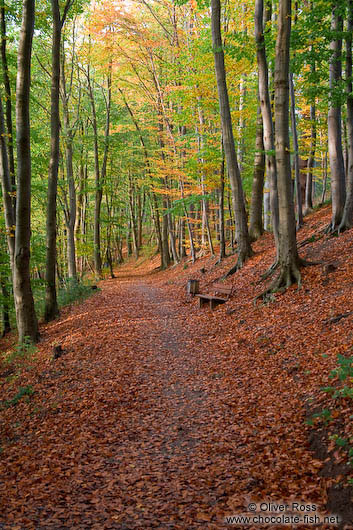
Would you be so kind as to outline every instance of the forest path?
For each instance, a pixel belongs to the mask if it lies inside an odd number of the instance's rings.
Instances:
[[[176,296],[172,285],[162,286],[153,281],[153,276],[126,278],[126,272],[116,279],[101,282],[102,292],[63,312],[62,318],[46,327],[41,348],[46,352],[59,341],[68,352],[57,361],[46,358],[46,370],[39,372],[35,390],[21,421],[12,426],[2,468],[0,528],[53,529],[163,529],[224,528],[224,516],[243,512],[254,491],[269,487],[277,480],[279,494],[302,489],[301,480],[310,487],[308,464],[304,461],[292,462],[300,481],[292,488],[284,472],[297,450],[295,443],[291,449],[290,411],[279,410],[289,397],[281,391],[262,406],[259,402],[263,388],[254,384],[272,385],[270,374],[259,379],[261,366],[254,371],[250,352],[240,361],[235,350],[222,350],[222,338],[215,329],[222,329],[217,311],[199,310]],[[286,441],[277,429],[282,428],[280,416],[288,420]],[[279,424],[273,422],[275,408]],[[276,464],[266,465],[272,458]]]

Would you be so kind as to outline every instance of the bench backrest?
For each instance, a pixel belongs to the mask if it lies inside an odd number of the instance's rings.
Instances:
[[[215,293],[223,294],[227,296],[229,298],[232,292],[232,286],[228,286],[223,284],[213,284],[213,289]]]

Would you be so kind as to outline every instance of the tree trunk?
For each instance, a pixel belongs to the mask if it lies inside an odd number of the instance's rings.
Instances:
[[[248,231],[244,197],[235,148],[227,85],[220,25],[220,19],[221,11],[220,0],[211,0],[212,15],[211,19],[212,27],[212,37],[215,65],[221,119],[221,123],[224,149],[231,186],[235,219],[238,256],[237,264],[226,274],[231,274],[243,266],[246,260],[252,255],[252,251]]]
[[[317,136],[316,129],[316,106],[314,101],[310,106],[311,135],[310,146],[310,153],[308,161],[307,170],[306,184],[305,195],[305,214],[309,213],[313,207],[313,170],[315,161],[316,145],[316,140]]]
[[[278,253],[280,273],[275,283],[274,288],[288,287],[293,283],[300,282],[300,272],[299,268],[301,263],[297,250],[296,237],[296,230],[291,173],[289,129],[289,57],[291,22],[291,0],[281,0],[279,5],[278,32],[276,43],[275,70],[275,110],[276,138],[275,142],[278,185],[279,215],[279,244]]]
[[[335,34],[330,45],[331,55],[329,68],[330,72],[330,99],[328,117],[328,140],[331,175],[332,209],[331,231],[337,230],[342,219],[343,212],[345,201],[345,172],[342,145],[341,120],[341,105],[338,99],[337,93],[337,85],[341,82],[342,66],[341,60],[342,46],[342,40],[336,34],[343,31],[343,20],[340,14],[340,1],[333,1],[331,31]]]
[[[300,181],[299,154],[298,138],[297,129],[296,119],[295,104],[295,98],[293,76],[292,72],[289,75],[290,92],[291,104],[291,113],[292,133],[293,141],[294,157],[295,179],[296,190],[297,208],[297,227],[298,229],[302,227],[304,223],[303,220],[302,197]]]
[[[18,184],[17,193],[15,249],[15,254],[13,276],[13,284],[17,324],[20,344],[27,340],[35,343],[39,337],[38,326],[30,280],[30,244],[31,222],[31,167],[29,103],[31,74],[31,59],[35,14],[35,0],[23,0],[23,6],[21,31],[18,52],[18,63],[16,89],[16,128],[17,150],[17,180]]]
[[[59,104],[60,68],[60,51],[61,29],[60,12],[58,0],[51,0],[53,25],[52,44],[52,68],[51,91],[51,145],[49,169],[47,199],[46,240],[46,287],[45,310],[44,318],[47,323],[58,316],[59,310],[56,293],[56,223],[57,201],[57,190],[59,159],[60,154],[59,149],[60,123]]]
[[[278,248],[278,202],[277,179],[277,173],[275,153],[274,128],[273,124],[271,104],[269,89],[268,68],[265,45],[263,20],[264,16],[264,4],[263,0],[255,0],[255,33],[259,81],[259,95],[264,131],[264,144],[266,159],[266,177],[269,184],[270,192],[270,202],[272,218],[272,228],[274,233],[276,248]],[[266,9],[266,20],[269,15]]]
[[[1,0],[0,16],[1,38],[1,57],[2,63],[5,94],[6,116],[6,126],[8,138],[7,144],[9,164],[10,177],[12,192],[16,191],[15,165],[14,160],[13,134],[12,111],[12,94],[8,67],[6,45],[7,41],[6,24],[6,10],[5,1]],[[14,195],[12,198],[14,209],[16,209],[16,199]]]
[[[348,151],[347,178],[347,194],[342,219],[339,227],[339,231],[351,228],[353,225],[353,94],[352,71],[352,43],[353,21],[353,0],[348,0],[348,20],[346,38],[346,76],[347,84],[346,88],[347,94],[347,129]]]
[[[226,257],[226,252],[225,229],[224,206],[225,171],[225,163],[223,145],[223,141],[221,144],[221,157],[220,177],[219,200],[219,226],[220,244],[219,259],[221,260]]]
[[[8,153],[6,138],[5,124],[3,108],[1,98],[0,99],[0,169],[3,201],[5,217],[5,221],[7,236],[8,247],[10,256],[11,269],[13,270],[15,247],[15,212],[12,197],[12,190],[11,177],[9,168]]]
[[[249,234],[252,240],[254,241],[260,237],[263,232],[262,209],[264,184],[265,162],[265,158],[263,138],[263,123],[260,106],[258,106],[257,116],[256,139],[256,148],[254,164],[254,173],[252,187],[250,211],[250,217]]]
[[[168,215],[167,213],[168,205],[166,197],[163,197],[163,211],[164,209],[162,220],[162,269],[166,269],[170,265],[171,259],[169,249],[168,226]]]
[[[95,197],[94,220],[94,263],[95,273],[98,279],[102,277],[101,241],[100,238],[100,216],[102,197],[102,183],[100,177],[100,175],[98,141],[98,134],[96,110],[95,101],[92,86],[90,75],[90,68],[87,74],[89,96],[92,112],[92,122],[94,138],[94,156],[95,178]]]

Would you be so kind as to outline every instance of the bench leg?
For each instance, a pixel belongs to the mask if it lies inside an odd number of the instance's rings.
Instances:
[[[201,308],[205,302],[206,300],[202,298],[199,298],[199,307]]]

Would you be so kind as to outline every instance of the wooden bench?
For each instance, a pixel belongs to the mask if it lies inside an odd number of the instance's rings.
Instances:
[[[227,286],[223,284],[213,284],[213,295],[207,294],[196,294],[195,296],[199,298],[199,307],[201,308],[205,303],[209,302],[210,308],[213,310],[218,304],[222,304],[228,301],[232,293],[233,288],[231,286]]]

